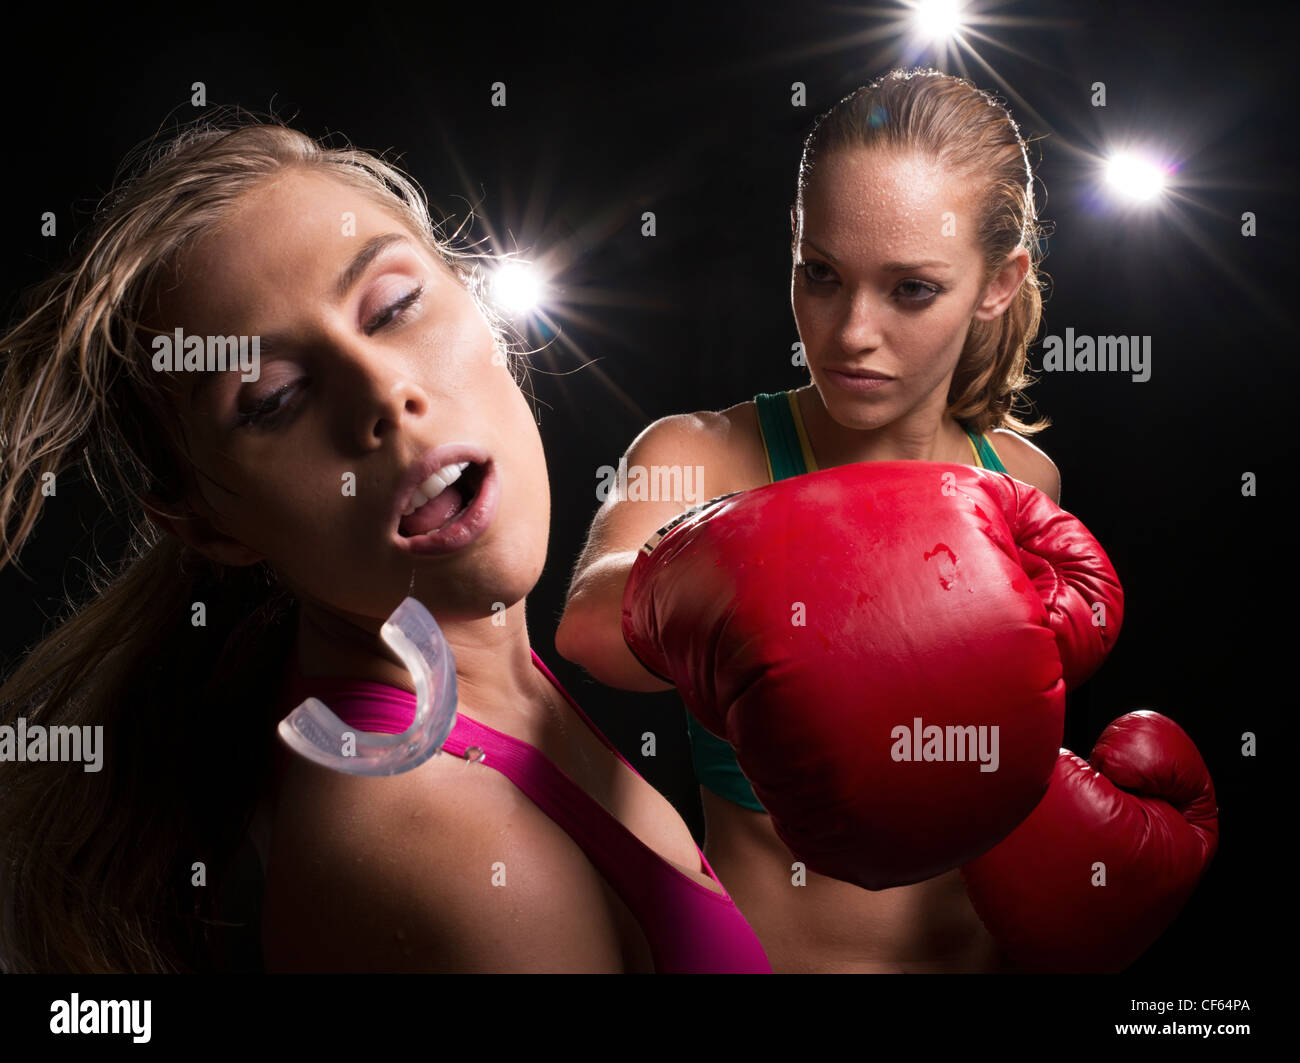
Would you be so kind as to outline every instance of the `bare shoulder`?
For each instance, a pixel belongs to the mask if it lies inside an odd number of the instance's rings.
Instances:
[[[748,434],[757,431],[757,420],[753,402],[749,401],[718,411],[699,411],[669,415],[652,422],[638,435],[629,448],[629,453],[672,448],[697,447],[713,452],[724,453],[744,443]]]
[[[273,827],[263,915],[263,944],[268,971],[463,972],[621,971],[621,952],[600,878],[571,839],[497,772],[449,755],[438,755],[411,773],[384,778],[350,777],[300,762],[291,767],[281,789]]]
[[[627,453],[628,465],[686,467],[701,468],[707,486],[706,498],[767,483],[766,466],[754,403],[746,401],[719,411],[697,411],[666,416],[650,424],[634,440]]]
[[[1025,438],[1008,429],[996,429],[989,432],[989,437],[1010,475],[1041,490],[1059,505],[1061,486],[1059,470],[1050,457],[1041,449]]]

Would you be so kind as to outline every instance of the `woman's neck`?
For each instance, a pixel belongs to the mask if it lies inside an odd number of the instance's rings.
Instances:
[[[499,615],[467,621],[438,622],[455,660],[459,706],[486,724],[521,712],[528,716],[527,707],[537,700],[539,688],[524,616],[524,600],[519,601]],[[383,621],[332,611],[304,602],[300,610],[296,640],[299,668],[306,678],[341,677],[373,681],[415,693],[414,678],[383,641],[380,632]]]
[[[811,384],[797,390],[796,396],[818,467],[827,468],[863,461],[910,460],[969,463],[971,455],[968,437],[959,423],[947,413],[944,406],[938,405],[933,409],[917,409],[905,416],[873,430],[847,428],[832,419],[817,389]]]

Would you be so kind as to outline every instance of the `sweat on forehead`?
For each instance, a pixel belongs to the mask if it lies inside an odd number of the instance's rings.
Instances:
[[[964,235],[963,246],[972,242],[977,188],[970,178],[945,168],[939,161],[920,154],[861,148],[836,151],[821,159],[808,184],[803,198],[802,235],[834,254],[836,244],[867,242],[904,253],[910,245],[928,245]]]

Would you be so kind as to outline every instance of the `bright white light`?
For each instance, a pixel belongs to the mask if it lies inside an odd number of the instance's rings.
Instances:
[[[1165,184],[1165,174],[1162,168],[1148,160],[1132,153],[1122,153],[1109,158],[1106,168],[1106,180],[1110,187],[1123,197],[1138,202],[1149,202],[1160,194]]]
[[[503,309],[513,315],[523,314],[537,308],[541,300],[543,286],[537,272],[531,264],[512,260],[506,262],[495,272],[492,282],[492,293],[494,301]]]
[[[914,21],[917,31],[925,38],[932,41],[939,41],[949,39],[957,35],[963,24],[961,0],[919,0],[915,7]]]

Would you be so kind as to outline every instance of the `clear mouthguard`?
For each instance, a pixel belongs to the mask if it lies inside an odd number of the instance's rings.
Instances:
[[[360,731],[344,723],[322,701],[310,696],[278,724],[278,736],[295,752],[318,765],[345,773],[368,776],[385,776],[411,771],[435,755],[446,741],[456,717],[457,687],[453,655],[431,613],[414,597],[407,597],[381,626],[382,639],[393,649],[413,676],[418,706],[410,728],[400,734],[383,734]]]

